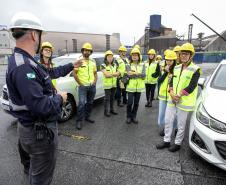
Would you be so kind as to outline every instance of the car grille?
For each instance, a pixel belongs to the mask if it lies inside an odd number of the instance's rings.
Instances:
[[[219,153],[224,160],[226,160],[226,141],[215,141],[215,145]]]
[[[3,89],[3,99],[8,100],[8,98],[9,100],[8,95],[7,91],[4,91]]]
[[[207,148],[206,145],[200,136],[194,131],[191,138],[191,141],[203,151],[207,153],[210,153]]]

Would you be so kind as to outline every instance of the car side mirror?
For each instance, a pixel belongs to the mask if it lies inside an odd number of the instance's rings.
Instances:
[[[206,81],[206,78],[200,77],[202,78],[199,78],[198,82],[198,86],[202,87],[200,88],[203,89]]]

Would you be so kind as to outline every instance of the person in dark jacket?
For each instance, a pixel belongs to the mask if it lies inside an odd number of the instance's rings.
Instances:
[[[80,61],[55,68],[48,69],[34,59],[35,54],[39,53],[41,39],[43,29],[40,20],[32,14],[25,12],[20,12],[13,16],[10,29],[16,41],[16,46],[12,55],[8,61],[8,68],[6,76],[6,81],[9,94],[10,113],[18,119],[19,150],[21,159],[24,165],[25,172],[29,172],[29,177],[30,185],[48,185],[51,183],[56,162],[56,153],[58,136],[57,121],[60,115],[62,105],[67,99],[67,92],[56,92],[54,88],[51,80],[66,75],[76,67],[80,65],[82,61]]]

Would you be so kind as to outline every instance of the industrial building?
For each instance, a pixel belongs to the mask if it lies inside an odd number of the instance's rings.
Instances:
[[[151,15],[149,21],[148,26],[145,27],[144,34],[135,44],[139,44],[141,48],[141,52],[145,55],[150,48],[154,48],[159,54],[162,54],[164,50],[169,48],[173,49],[176,45],[181,45],[186,42],[191,42],[194,46],[196,50],[196,51],[211,52],[225,52],[226,50],[226,43],[222,38],[217,35],[216,34],[204,37],[204,34],[202,33],[195,38],[191,39],[192,33],[192,27],[190,27],[194,25],[189,25],[188,35],[190,35],[190,38],[186,39],[182,38],[179,38],[176,33],[176,31],[171,28],[168,28],[161,24],[161,19],[162,19],[161,15]],[[220,35],[225,38],[226,38],[226,31],[223,31]]]
[[[114,52],[116,52],[121,44],[120,39],[120,34],[118,33],[114,33],[111,35],[107,34],[103,34],[81,33],[66,32],[50,31],[46,31],[44,35],[43,33],[42,42],[47,41],[52,43],[54,47],[54,55],[62,55],[68,53],[73,53],[80,52],[82,47],[83,43],[88,42],[90,42],[93,46],[94,53],[95,52],[103,52],[110,49]],[[6,27],[2,27],[2,29],[0,29],[0,54],[11,54],[12,50],[15,46],[15,41]]]

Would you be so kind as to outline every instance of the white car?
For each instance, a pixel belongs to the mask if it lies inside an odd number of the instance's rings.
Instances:
[[[78,85],[75,80],[73,76],[73,72],[72,72],[67,75],[67,76],[59,78],[56,81],[56,89],[60,91],[64,91],[68,93],[68,99],[66,103],[64,105],[62,109],[61,117],[59,121],[62,122],[69,120],[73,115],[76,111],[76,109],[78,105]],[[103,75],[101,71],[100,70],[100,65],[103,63],[104,59],[104,53],[94,53],[91,55],[91,59],[92,59],[96,62],[98,78],[96,86],[96,93],[95,100],[104,97],[103,80]],[[70,54],[55,58],[53,60],[55,67],[73,62],[80,57],[81,57],[81,53],[76,53],[74,54]],[[0,102],[2,107],[4,111],[9,111],[9,107],[8,96],[7,87],[8,86],[4,85],[2,93],[2,95],[0,98]],[[114,54],[114,58],[118,58],[119,56]]]
[[[207,161],[220,168],[226,170],[226,108],[226,60],[223,60],[217,67],[211,76],[207,79],[200,78],[199,83],[202,89],[200,95],[197,100],[196,109],[193,113],[190,124],[189,137],[189,145],[192,150],[200,156]]]

